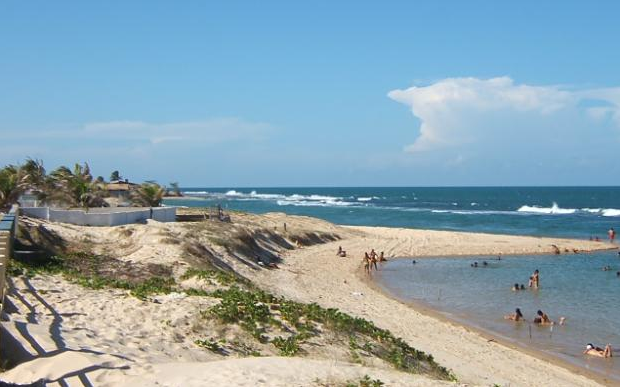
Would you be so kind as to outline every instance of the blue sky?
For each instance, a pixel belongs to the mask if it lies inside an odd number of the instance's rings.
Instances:
[[[268,186],[503,185],[618,185],[617,151],[620,144],[620,69],[618,7],[615,2],[548,1],[544,2],[441,1],[415,2],[234,2],[28,2],[8,1],[0,3],[0,163],[16,163],[28,157],[43,159],[47,168],[88,160],[95,174],[107,177],[114,168],[133,180],[179,181],[182,186],[264,187]]]

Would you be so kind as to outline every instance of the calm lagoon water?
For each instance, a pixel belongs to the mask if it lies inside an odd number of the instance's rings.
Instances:
[[[589,358],[581,355],[585,345],[590,342],[602,347],[611,342],[616,356],[620,356],[620,281],[615,272],[620,271],[620,258],[616,252],[550,256],[507,256],[498,261],[496,257],[440,258],[416,258],[416,265],[409,259],[387,261],[374,276],[375,281],[388,293],[401,300],[425,304],[454,320],[483,329],[506,339],[559,357],[572,363],[603,374],[620,382],[620,357],[612,359]],[[518,306],[530,322],[540,308],[556,321],[562,316],[567,317],[565,326],[541,327],[525,322],[517,323],[505,320],[503,316],[513,312]],[[512,291],[511,286],[515,283],[524,284],[527,289],[529,276],[536,269],[540,269],[541,287],[537,290]],[[612,266],[612,271],[603,271],[602,266]],[[469,265],[475,261],[479,263],[478,269]],[[483,261],[489,262],[487,267],[482,266]]]

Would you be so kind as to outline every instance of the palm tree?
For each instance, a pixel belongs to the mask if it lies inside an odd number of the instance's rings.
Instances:
[[[168,185],[170,185],[170,187],[167,191],[167,195],[173,196],[172,195],[179,197],[183,196],[180,190],[178,182],[172,182]]]
[[[76,163],[72,172],[67,166],[61,166],[51,173],[52,182],[56,189],[52,198],[67,205],[86,208],[91,207],[106,206],[107,204],[103,199],[106,193],[102,186],[94,182],[88,164],[81,165]]]
[[[121,176],[118,170],[116,170],[112,172],[110,176],[110,181],[117,181],[121,180]]]
[[[42,160],[28,158],[24,164],[20,166],[20,183],[22,186],[24,191],[31,191],[41,202],[46,202],[53,190],[53,188],[50,183],[50,179],[47,175]]]
[[[20,178],[19,167],[14,165],[8,165],[0,170],[0,209],[5,209],[17,202],[18,199],[23,192],[23,188],[20,182]]]
[[[138,206],[151,207],[158,207],[161,205],[162,199],[167,189],[154,182],[145,182],[132,192],[131,198],[134,205]]]

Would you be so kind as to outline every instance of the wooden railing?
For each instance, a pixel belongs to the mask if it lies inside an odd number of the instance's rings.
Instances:
[[[18,206],[13,206],[7,215],[1,215],[0,224],[0,313],[2,312],[4,305],[4,298],[7,288],[6,279],[7,267],[9,260],[13,255],[13,242],[17,231],[18,217]]]

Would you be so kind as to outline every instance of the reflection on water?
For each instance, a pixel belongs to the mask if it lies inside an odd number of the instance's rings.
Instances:
[[[620,356],[620,311],[618,304],[620,293],[620,278],[615,273],[620,270],[620,258],[616,252],[552,256],[541,256],[495,257],[441,258],[416,259],[416,264],[407,259],[391,261],[383,265],[375,277],[378,284],[388,292],[401,300],[421,302],[431,306],[452,318],[498,334],[505,338],[563,358],[579,365],[620,380],[620,363],[617,357],[613,359],[585,358],[582,354],[585,344],[590,342],[600,346],[611,343],[616,356]],[[526,322],[515,323],[503,319],[504,315],[514,312],[518,306],[530,323],[539,309],[548,314],[552,320],[558,321],[561,316],[567,317],[565,326],[542,327]],[[540,270],[540,290],[528,289],[528,278],[536,269]],[[514,283],[525,284],[526,290],[516,292],[511,290]],[[611,271],[602,271],[603,266],[611,266]],[[471,267],[472,262],[478,262],[478,268]]]

